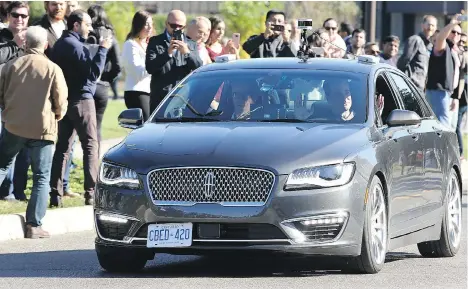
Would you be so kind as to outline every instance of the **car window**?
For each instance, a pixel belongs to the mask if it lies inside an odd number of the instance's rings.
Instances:
[[[375,90],[376,96],[375,100],[376,102],[375,104],[377,120],[382,124],[385,125],[387,124],[387,119],[391,112],[396,109],[400,109],[401,107],[398,101],[398,97],[391,88],[391,87],[387,79],[383,73],[382,73],[376,77]],[[384,98],[384,103],[382,109],[378,110],[377,100],[379,95],[382,95]]]
[[[403,103],[404,109],[416,112],[421,118],[426,116],[419,103],[417,99],[417,96],[410,86],[403,77],[395,73],[389,73],[390,77],[395,81],[395,85],[399,92]]]
[[[262,121],[291,119],[310,122],[350,123],[364,123],[367,118],[367,101],[366,74],[332,71],[319,71],[296,69],[267,70],[263,69],[231,69],[233,70],[210,71],[193,74],[179,84],[173,92],[165,98],[163,104],[154,115],[154,120],[161,121],[182,118],[200,118],[223,121]]]

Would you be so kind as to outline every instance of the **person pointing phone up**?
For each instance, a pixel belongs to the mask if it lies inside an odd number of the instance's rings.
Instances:
[[[266,16],[265,29],[263,34],[251,36],[243,45],[243,49],[249,54],[251,58],[260,58],[283,57],[294,57],[297,55],[297,51],[294,45],[291,45],[291,29],[290,25],[286,25],[284,12],[275,10],[269,10]]]

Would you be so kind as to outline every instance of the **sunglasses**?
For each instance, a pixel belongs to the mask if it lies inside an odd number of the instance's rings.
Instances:
[[[11,12],[10,14],[13,18],[17,18],[22,17],[20,18],[25,19],[29,17],[29,15],[22,14],[14,12]]]
[[[181,29],[184,28],[184,25],[181,25],[172,23],[168,23],[171,28],[174,29],[179,29],[177,28]]]
[[[451,33],[457,35],[461,35],[461,33],[457,31],[453,30],[452,29]]]
[[[325,27],[325,29],[329,31],[330,30],[337,30],[337,27]]]

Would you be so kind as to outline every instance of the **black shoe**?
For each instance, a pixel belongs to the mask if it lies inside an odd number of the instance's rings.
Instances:
[[[62,199],[60,196],[54,196],[56,197],[51,197],[50,199],[50,203],[49,208],[55,208],[53,207],[63,208],[63,204]]]
[[[85,204],[86,206],[90,205],[90,206],[94,205],[94,198],[92,197],[86,197],[85,200]]]

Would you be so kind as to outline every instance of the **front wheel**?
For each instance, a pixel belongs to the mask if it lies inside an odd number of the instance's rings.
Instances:
[[[374,176],[368,192],[368,198],[366,206],[365,217],[362,240],[361,255],[355,258],[353,266],[359,273],[372,274],[378,273],[383,267],[385,260],[387,250],[388,238],[387,211],[387,204],[382,183],[378,177]]]
[[[452,169],[447,189],[445,201],[445,208],[442,223],[440,239],[435,241],[431,241],[418,243],[418,249],[421,255],[425,257],[451,257],[455,256],[459,249],[460,245],[462,229],[462,215],[461,194],[458,175],[452,167]]]

